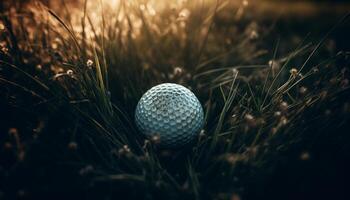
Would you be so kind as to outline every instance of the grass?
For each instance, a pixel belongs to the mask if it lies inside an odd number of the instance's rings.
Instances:
[[[268,27],[261,26],[254,20],[259,16],[250,16],[248,6],[243,3],[231,8],[230,1],[216,1],[196,1],[174,4],[159,11],[151,2],[124,1],[113,7],[102,2],[92,5],[93,1],[85,1],[74,9],[62,1],[62,8],[58,10],[42,3],[14,4],[7,2],[2,3],[0,8],[5,10],[0,19],[0,82],[2,118],[1,131],[9,133],[0,136],[1,152],[0,175],[0,196],[7,198],[42,198],[54,195],[67,198],[77,198],[83,195],[87,198],[197,199],[236,199],[277,198],[308,198],[316,196],[315,191],[326,188],[325,195],[344,195],[343,181],[335,171],[342,170],[341,163],[348,158],[348,134],[345,134],[349,123],[349,51],[334,52],[325,47],[329,38],[338,26],[334,25],[324,37],[315,42],[313,38],[305,37],[293,49],[282,44],[293,44],[281,37],[272,44],[265,44],[274,37],[274,32]],[[162,82],[175,82],[190,88],[198,97],[205,109],[205,126],[193,143],[180,149],[158,149],[157,144],[161,138],[143,138],[134,124],[134,109],[142,94],[151,87]],[[329,184],[322,185],[315,180],[324,173],[336,173],[321,180],[338,182],[334,190]],[[224,15],[228,9],[234,10],[232,17]],[[347,15],[339,23],[345,23]]]

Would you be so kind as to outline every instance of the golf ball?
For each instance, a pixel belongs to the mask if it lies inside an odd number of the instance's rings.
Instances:
[[[193,140],[199,132],[203,125],[204,121],[204,116],[203,109],[199,101],[193,93],[188,89],[178,84],[168,83],[164,83],[153,87],[146,92],[141,98],[138,103],[135,114],[135,121],[139,129],[147,138],[151,138],[154,136],[160,136],[159,146],[170,148],[182,146]]]

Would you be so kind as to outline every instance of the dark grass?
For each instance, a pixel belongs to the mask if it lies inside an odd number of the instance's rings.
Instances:
[[[112,12],[106,7],[94,17],[88,0],[75,8],[63,1],[59,9],[40,3],[13,3],[6,1],[1,3],[1,23],[4,27],[0,34],[1,49],[0,53],[1,129],[0,198],[66,198],[109,199],[113,198],[152,199],[297,199],[331,198],[347,199],[346,183],[348,175],[349,148],[348,144],[349,112],[349,52],[331,44],[339,42],[339,37],[333,36],[347,24],[347,16],[338,18],[318,37],[312,34],[292,33],[288,31],[288,37],[276,31],[276,24],[258,21],[259,17],[252,15],[249,8],[240,4],[237,8],[226,1],[207,2],[195,1],[151,15],[152,11],[140,10],[139,3],[131,4],[123,3]],[[177,149],[158,149],[158,138],[144,139],[133,122],[135,105],[143,93],[152,86],[164,82],[175,82],[190,88],[198,97],[205,110],[205,126],[193,144]],[[76,9],[83,12],[77,26],[73,21]],[[119,21],[115,18],[120,13],[124,13]],[[232,15],[227,15],[227,10],[231,10]]]

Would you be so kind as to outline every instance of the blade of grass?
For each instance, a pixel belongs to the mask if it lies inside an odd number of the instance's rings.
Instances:
[[[43,6],[50,14],[52,16],[63,26],[66,31],[68,31],[69,34],[73,40],[77,51],[79,55],[81,52],[81,50],[78,40],[75,35],[72,31],[64,22],[56,13],[47,7]]]

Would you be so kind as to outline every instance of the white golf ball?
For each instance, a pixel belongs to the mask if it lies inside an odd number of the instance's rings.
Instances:
[[[153,87],[144,94],[139,101],[136,110],[135,117],[135,121],[139,129],[147,138],[151,138],[154,136],[160,136],[160,146],[170,148],[182,146],[192,141],[197,135],[201,129],[204,123],[204,114],[203,109],[199,101],[191,91],[183,86],[171,83],[165,83]]]

